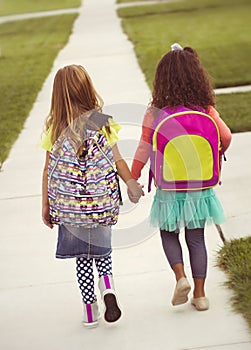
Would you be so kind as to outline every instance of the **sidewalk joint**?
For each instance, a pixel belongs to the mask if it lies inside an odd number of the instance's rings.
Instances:
[[[231,343],[219,344],[204,346],[184,348],[180,350],[195,350],[212,349],[216,349],[220,347],[226,347],[234,345],[247,344],[251,344],[251,341],[243,341],[239,342],[235,342]]]
[[[0,201],[12,200],[19,199],[34,198],[41,197],[41,194],[29,194],[31,195],[27,195],[12,197],[6,197],[0,198]]]
[[[0,24],[6,23],[9,22],[24,20],[28,19],[45,17],[56,16],[66,14],[71,14],[80,13],[81,8],[69,8],[67,9],[62,9],[46,11],[34,12],[18,14],[8,15],[4,16],[0,16]]]

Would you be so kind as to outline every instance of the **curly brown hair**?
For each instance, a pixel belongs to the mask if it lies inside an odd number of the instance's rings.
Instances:
[[[197,52],[192,48],[187,46],[182,50],[176,50],[170,51],[163,56],[158,64],[156,71],[153,87],[152,100],[151,105],[160,109],[166,107],[174,107],[180,105],[190,108],[194,108],[197,106],[207,109],[209,105],[215,106],[215,97],[213,88],[210,77],[200,62]]]

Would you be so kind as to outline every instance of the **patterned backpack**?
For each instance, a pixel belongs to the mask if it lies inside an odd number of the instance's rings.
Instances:
[[[100,131],[110,117],[95,111],[89,118],[91,122],[89,126],[86,126],[81,155],[79,156],[75,149],[73,139],[65,133],[56,141],[50,153],[48,173],[48,192],[51,222],[59,225],[64,224],[89,228],[97,227],[99,225],[113,225],[117,223],[119,211],[119,203],[121,199],[118,178],[111,148],[106,138]]]
[[[205,189],[216,186],[220,180],[221,156],[221,147],[219,131],[215,121],[203,110],[192,110],[183,106],[179,106],[174,109],[165,108],[159,112],[154,121],[153,130],[151,137],[152,149],[150,156],[151,165],[148,190],[150,191],[152,178],[154,178],[155,186],[163,190],[174,191],[193,191]]]

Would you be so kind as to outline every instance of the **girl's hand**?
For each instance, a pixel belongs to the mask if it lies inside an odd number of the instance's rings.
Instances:
[[[45,225],[50,228],[52,229],[53,227],[53,225],[50,220],[49,207],[49,205],[45,205],[44,207],[43,205],[42,212],[42,219]]]
[[[134,203],[138,203],[139,200],[142,195],[144,195],[144,193],[142,189],[143,186],[139,185],[135,179],[131,179],[126,182],[128,189],[127,191],[130,201]]]

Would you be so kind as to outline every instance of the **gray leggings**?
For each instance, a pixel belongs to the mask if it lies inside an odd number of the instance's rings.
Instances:
[[[207,254],[204,237],[204,228],[190,229],[185,229],[185,238],[189,253],[191,267],[193,278],[200,279],[205,279],[207,272]],[[170,232],[163,230],[160,231],[162,241],[162,245],[166,256],[169,263],[171,267],[179,263],[183,264],[183,257],[181,245],[179,239],[179,232]]]

